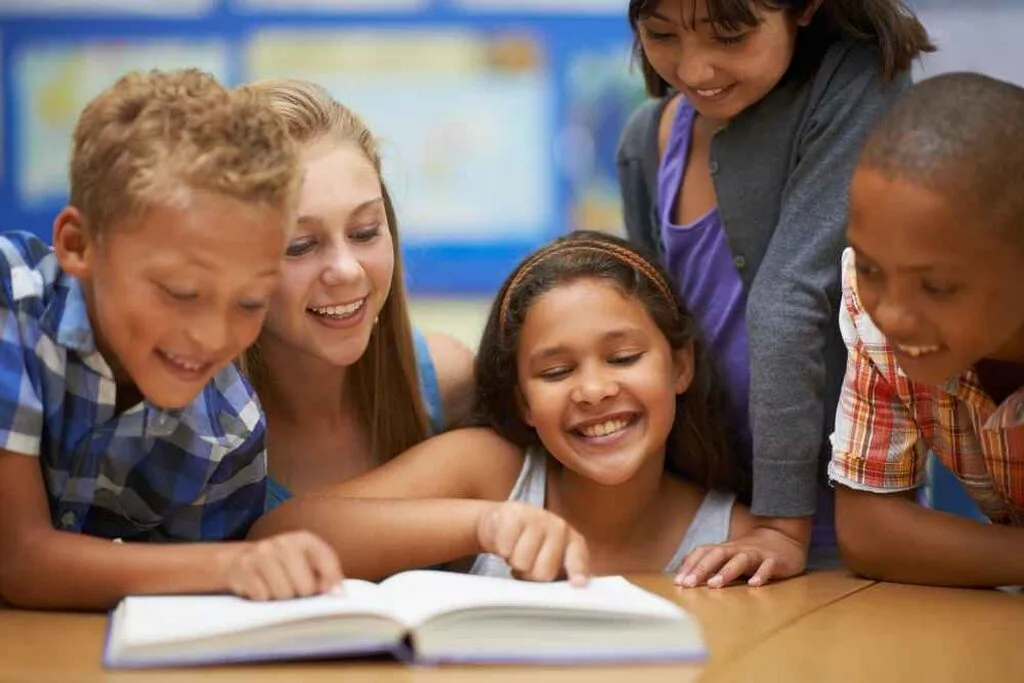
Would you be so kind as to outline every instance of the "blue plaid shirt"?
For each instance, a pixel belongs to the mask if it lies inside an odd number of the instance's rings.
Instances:
[[[28,233],[0,234],[0,449],[39,458],[54,527],[101,537],[141,541],[198,541],[242,538],[264,508],[266,475],[265,426],[260,407],[247,383],[233,365],[221,371],[191,404],[182,410],[164,411],[145,401],[115,416],[115,381],[110,367],[97,350],[79,282],[61,270],[54,253],[46,244]]]

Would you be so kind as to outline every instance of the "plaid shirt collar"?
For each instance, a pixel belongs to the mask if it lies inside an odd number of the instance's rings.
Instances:
[[[939,385],[940,389],[978,410],[981,414],[991,413],[982,427],[986,430],[1003,430],[1024,424],[1024,387],[1020,388],[997,406],[992,398],[986,393],[974,368],[971,368],[955,377],[951,378]],[[861,314],[870,318],[863,305],[856,276],[852,272],[850,280],[857,308]],[[895,372],[898,376],[913,381],[898,364],[894,363]],[[854,258],[850,258],[851,271]]]
[[[83,289],[77,278],[62,272],[58,277],[57,287],[65,293],[62,302],[56,297],[49,303],[40,319],[41,328],[61,345],[77,353],[85,365],[98,374],[110,380],[114,380],[114,374],[109,364],[97,348],[94,331],[89,316]],[[197,397],[182,409],[163,409],[145,400],[123,412],[126,417],[142,412],[146,435],[154,437],[165,437],[172,433],[179,424],[184,424],[203,440],[216,444],[222,441],[223,430],[212,421],[206,393],[210,388],[208,384]],[[236,409],[241,410],[246,406],[233,405]]]

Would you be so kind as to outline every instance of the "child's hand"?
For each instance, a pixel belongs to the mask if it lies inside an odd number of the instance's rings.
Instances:
[[[477,538],[483,550],[502,557],[520,578],[537,581],[553,581],[561,575],[563,568],[569,580],[576,585],[583,585],[588,581],[589,567],[588,551],[584,538],[557,515],[527,504],[515,502],[498,503],[482,514],[477,523]]]
[[[250,541],[233,547],[224,564],[225,584],[230,591],[240,596],[253,600],[285,599],[328,592],[337,586],[342,578],[340,563],[333,549],[315,535],[306,530],[281,534],[257,541]]]
[[[807,553],[805,548],[780,532],[769,528],[758,528],[746,536],[723,544],[698,547],[686,556],[675,579],[675,584],[687,587],[693,587],[705,584],[712,588],[724,587],[742,576],[751,576],[747,583],[752,586],[764,585],[771,579],[787,578],[802,573],[806,563]]]

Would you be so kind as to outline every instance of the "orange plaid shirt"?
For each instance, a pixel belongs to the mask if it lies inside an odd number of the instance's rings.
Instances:
[[[842,259],[843,299],[839,324],[849,353],[848,363],[832,440],[833,453],[829,469],[829,480],[852,488],[877,492],[894,492],[915,488],[923,482],[927,455],[930,450],[954,473],[984,512],[995,523],[1024,526],[1024,389],[1019,390],[997,406],[982,388],[973,369],[941,386],[922,385],[909,379],[898,366],[891,347],[864,310],[857,294],[853,252],[848,248]]]

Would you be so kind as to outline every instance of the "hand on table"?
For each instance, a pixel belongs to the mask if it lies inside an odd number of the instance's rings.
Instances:
[[[312,532],[296,531],[276,535],[262,540],[233,545],[222,566],[225,588],[237,595],[254,600],[286,599],[329,592],[337,587],[342,578],[341,566],[333,549]]]
[[[781,579],[795,576],[803,572],[807,561],[807,549],[805,544],[793,539],[776,529],[768,527],[758,527],[747,535],[722,544],[698,547],[686,556],[675,579],[675,584],[687,587],[706,585],[712,588],[727,586],[742,576],[749,576],[748,585],[760,587],[772,579]]]

